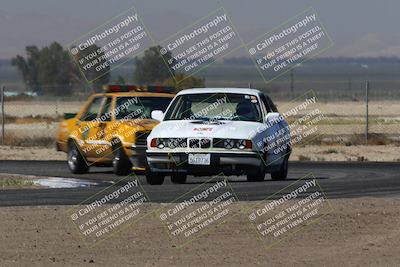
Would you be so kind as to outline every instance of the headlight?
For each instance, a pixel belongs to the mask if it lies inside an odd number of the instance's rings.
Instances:
[[[223,143],[224,147],[224,148],[228,149],[232,149],[234,146],[234,140],[229,139],[225,139]]]
[[[240,139],[236,141],[236,147],[239,149],[252,149],[252,144],[251,140]]]
[[[172,149],[176,148],[179,144],[178,139],[174,138],[168,138],[166,144],[167,142],[167,147],[171,149]]]
[[[246,147],[246,140],[241,139],[243,140],[238,140],[236,143],[236,147],[240,149],[245,149]]]
[[[153,138],[150,143],[150,147],[157,147],[157,139],[155,138]]]
[[[164,140],[162,139],[156,138],[154,138],[151,140],[150,147],[154,148],[156,147],[160,149],[163,149],[165,147]]]
[[[187,146],[186,141],[187,143],[187,139],[185,138],[155,138],[151,140],[151,142],[150,147],[155,148],[162,149],[166,148],[173,149],[180,147],[178,148],[186,148]]]
[[[161,140],[163,139],[159,139],[159,141],[157,145],[157,146],[159,149],[163,149],[165,146],[163,141]]]

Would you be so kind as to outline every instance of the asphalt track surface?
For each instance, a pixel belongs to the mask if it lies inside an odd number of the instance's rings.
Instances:
[[[233,176],[228,177],[228,182],[240,201],[255,201],[269,198],[276,199],[287,193],[286,188],[301,178],[305,181],[311,177],[315,178],[328,199],[337,198],[348,198],[368,196],[373,197],[383,197],[387,196],[400,197],[400,163],[349,162],[290,162],[288,179],[284,181],[272,181],[267,173],[264,182],[247,182],[244,176],[239,177]],[[100,191],[111,192],[116,189],[114,182],[123,178],[114,175],[110,168],[91,168],[89,173],[81,175],[74,175],[69,172],[66,162],[60,161],[0,161],[0,173],[32,175],[55,177],[76,178],[88,181],[96,181],[99,185],[73,188],[0,190],[0,206],[26,206],[49,205],[73,205],[81,203]],[[172,184],[167,177],[163,185],[151,186],[146,184],[144,176],[138,175],[139,181],[151,202],[172,202],[186,193],[192,194],[192,190],[207,181],[211,177],[189,177],[186,184]],[[124,183],[135,178],[131,176],[123,179]]]

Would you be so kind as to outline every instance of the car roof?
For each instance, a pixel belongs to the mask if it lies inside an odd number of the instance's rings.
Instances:
[[[93,95],[96,96],[113,96],[122,97],[126,96],[139,97],[159,97],[172,98],[176,95],[175,94],[167,93],[163,93],[145,92],[109,92],[107,93],[98,93]]]
[[[262,94],[261,90],[256,89],[244,88],[194,88],[192,89],[187,89],[180,91],[177,95],[191,94],[208,93],[233,93],[244,94],[255,95]]]

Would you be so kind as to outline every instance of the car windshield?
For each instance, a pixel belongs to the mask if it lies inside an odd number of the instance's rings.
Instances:
[[[167,97],[118,97],[116,103],[116,120],[129,119],[151,119],[151,112],[154,110],[160,110],[165,111],[171,99]]]
[[[164,120],[201,120],[210,121],[214,120],[218,121],[220,120],[243,121],[255,121],[259,122],[262,121],[262,115],[258,99],[257,97],[253,95],[232,93],[200,93],[198,94],[188,94],[177,96],[166,114]]]

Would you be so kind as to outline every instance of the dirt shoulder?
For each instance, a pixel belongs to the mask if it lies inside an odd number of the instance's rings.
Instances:
[[[20,147],[0,146],[0,160],[66,160],[66,155],[64,152],[56,151],[55,148],[33,147]]]
[[[342,266],[396,266],[400,261],[400,248],[399,243],[400,233],[399,198],[360,198],[356,199],[331,200],[334,210],[321,218],[318,222],[305,226],[300,226],[301,230],[267,250],[249,225],[246,216],[239,216],[220,226],[211,225],[211,231],[183,248],[178,248],[169,239],[165,229],[157,217],[151,215],[116,234],[106,241],[91,249],[86,248],[78,236],[77,231],[66,214],[68,207],[20,207],[0,208],[1,225],[0,266],[53,266],[57,265],[80,266],[92,265],[99,266],[121,266],[125,265],[144,266],[213,266],[217,265],[224,266]],[[238,212],[255,203],[240,203],[234,205],[233,212]],[[161,204],[152,204],[146,207],[147,212],[159,208]]]
[[[296,147],[294,148],[291,156],[291,160],[300,160],[305,161],[309,160],[316,161],[356,161],[399,162],[400,160],[399,147],[394,145],[390,145],[348,146],[332,145],[334,146],[324,146],[310,145],[303,147]]]

